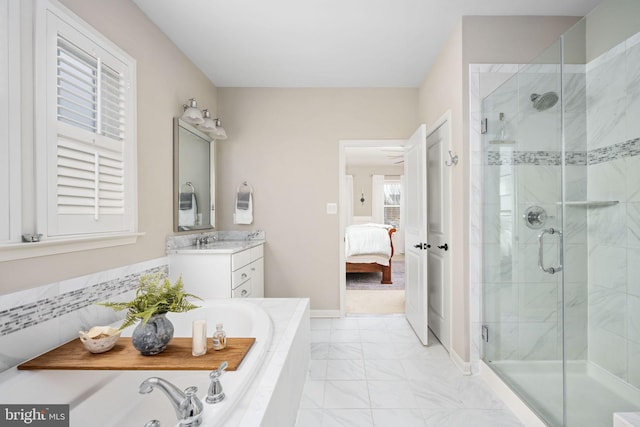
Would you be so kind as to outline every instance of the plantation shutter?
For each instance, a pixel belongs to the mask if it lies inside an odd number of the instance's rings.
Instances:
[[[48,115],[56,132],[47,133],[56,139],[48,144],[51,174],[49,181],[48,214],[48,236],[54,236],[125,231],[131,230],[130,212],[132,201],[127,197],[128,175],[125,149],[129,143],[128,122],[128,65],[102,46],[52,14],[48,22],[53,22],[55,31],[55,54],[51,55],[49,63],[54,70],[55,86],[48,88],[49,99],[55,109],[55,116]]]

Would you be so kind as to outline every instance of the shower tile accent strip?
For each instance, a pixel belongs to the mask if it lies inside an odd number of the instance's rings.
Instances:
[[[606,147],[590,150],[588,154],[588,160],[590,165],[611,161],[622,158],[640,155],[640,138],[636,138],[619,143]]]
[[[587,152],[581,151],[574,151],[565,153],[565,164],[572,165],[591,165],[640,155],[640,138],[636,138],[606,147],[594,149]],[[487,154],[487,162],[489,166],[510,165],[536,165],[559,166],[560,162],[561,153],[554,151],[489,151]]]
[[[161,273],[168,274],[168,264],[136,273],[132,273],[125,276],[61,294],[0,311],[0,336],[4,336],[41,323],[51,320],[101,301],[105,301],[113,297],[133,290],[137,287],[140,277],[147,274]]]
[[[510,151],[506,152],[502,151],[490,151],[488,154],[488,165],[549,165],[551,166],[560,165],[560,152],[544,151]]]

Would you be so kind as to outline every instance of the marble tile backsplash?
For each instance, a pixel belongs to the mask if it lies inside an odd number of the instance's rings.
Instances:
[[[95,304],[96,302],[131,298],[141,275],[159,272],[168,273],[168,261],[165,257],[157,259],[45,285],[35,288],[0,296],[0,372],[76,337],[78,331],[99,324],[108,324],[120,320],[123,314]]]

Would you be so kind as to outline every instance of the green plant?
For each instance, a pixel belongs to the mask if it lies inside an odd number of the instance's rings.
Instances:
[[[107,302],[99,303],[99,305],[111,308],[117,311],[128,309],[127,315],[119,329],[124,329],[140,320],[145,323],[154,315],[170,312],[185,312],[199,307],[188,301],[188,297],[199,299],[197,296],[184,292],[184,288],[181,276],[173,286],[164,273],[157,273],[148,275],[141,276],[136,292],[135,298],[128,302]]]

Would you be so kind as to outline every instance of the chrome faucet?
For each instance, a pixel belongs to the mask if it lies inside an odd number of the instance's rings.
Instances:
[[[209,375],[211,382],[206,399],[207,403],[213,404],[221,402],[225,397],[222,386],[220,382],[220,377],[225,369],[227,368],[228,364],[226,361],[223,361],[218,369],[212,371]]]
[[[156,386],[165,393],[172,405],[175,411],[179,421],[179,425],[185,427],[195,427],[200,425],[202,421],[201,416],[203,405],[199,398],[196,395],[197,387],[188,387],[184,392],[169,382],[159,377],[150,377],[141,383],[139,389],[139,393],[144,394],[149,394]]]

